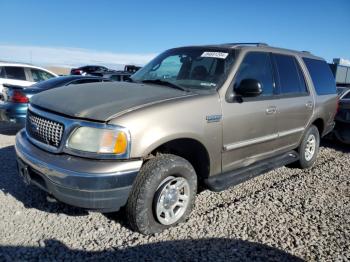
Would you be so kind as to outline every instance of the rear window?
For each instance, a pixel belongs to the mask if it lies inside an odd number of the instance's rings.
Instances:
[[[277,68],[279,81],[280,90],[281,94],[298,94],[307,93],[307,91],[303,75],[298,65],[293,56],[286,55],[274,54],[274,56]]]
[[[317,94],[320,95],[336,94],[336,86],[334,77],[330,68],[326,62],[325,61],[307,58],[303,58],[304,61],[309,72],[314,86]]]
[[[6,78],[9,79],[19,80],[23,80],[26,81],[26,79],[25,72],[23,67],[10,67],[6,66],[5,69]]]

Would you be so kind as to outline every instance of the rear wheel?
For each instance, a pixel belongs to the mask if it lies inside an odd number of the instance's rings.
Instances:
[[[308,168],[312,166],[316,160],[318,154],[320,141],[320,137],[319,132],[316,126],[313,125],[309,127],[309,128],[306,132],[298,149],[300,159],[295,163],[295,166],[302,169]]]
[[[151,234],[158,233],[171,226],[174,226],[186,219],[192,210],[197,189],[197,177],[194,169],[188,161],[178,156],[169,154],[164,154],[154,158],[145,163],[135,181],[126,207],[126,211],[129,223],[132,229],[144,234]]]

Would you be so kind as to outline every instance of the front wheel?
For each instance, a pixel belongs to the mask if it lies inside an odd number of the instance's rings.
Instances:
[[[128,221],[132,229],[144,234],[151,234],[158,233],[171,226],[174,226],[186,219],[192,210],[197,189],[197,177],[194,169],[188,161],[178,156],[169,154],[164,154],[151,159],[145,163],[135,181],[127,203],[126,210]]]
[[[320,142],[320,135],[317,127],[313,125],[309,127],[309,128],[306,132],[298,149],[299,155],[300,158],[298,162],[295,163],[298,168],[305,169],[311,167],[315,162],[318,154]]]

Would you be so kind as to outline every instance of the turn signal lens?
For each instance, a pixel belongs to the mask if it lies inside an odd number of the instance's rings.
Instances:
[[[126,134],[123,132],[119,132],[117,137],[114,149],[114,153],[117,154],[121,154],[126,152],[127,151],[127,147],[128,143]]]

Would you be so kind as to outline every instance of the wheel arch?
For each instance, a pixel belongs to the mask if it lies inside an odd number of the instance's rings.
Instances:
[[[324,131],[325,124],[323,120],[324,119],[318,118],[314,120],[311,125],[312,125],[316,126],[319,132],[320,136],[321,138]]]
[[[147,151],[146,158],[156,156],[157,154],[166,153],[177,155],[184,158],[191,163],[195,170],[199,180],[201,181],[208,177],[210,173],[210,156],[208,151],[202,142],[194,138],[183,137],[181,138],[176,138],[168,140],[153,146],[153,147]]]

